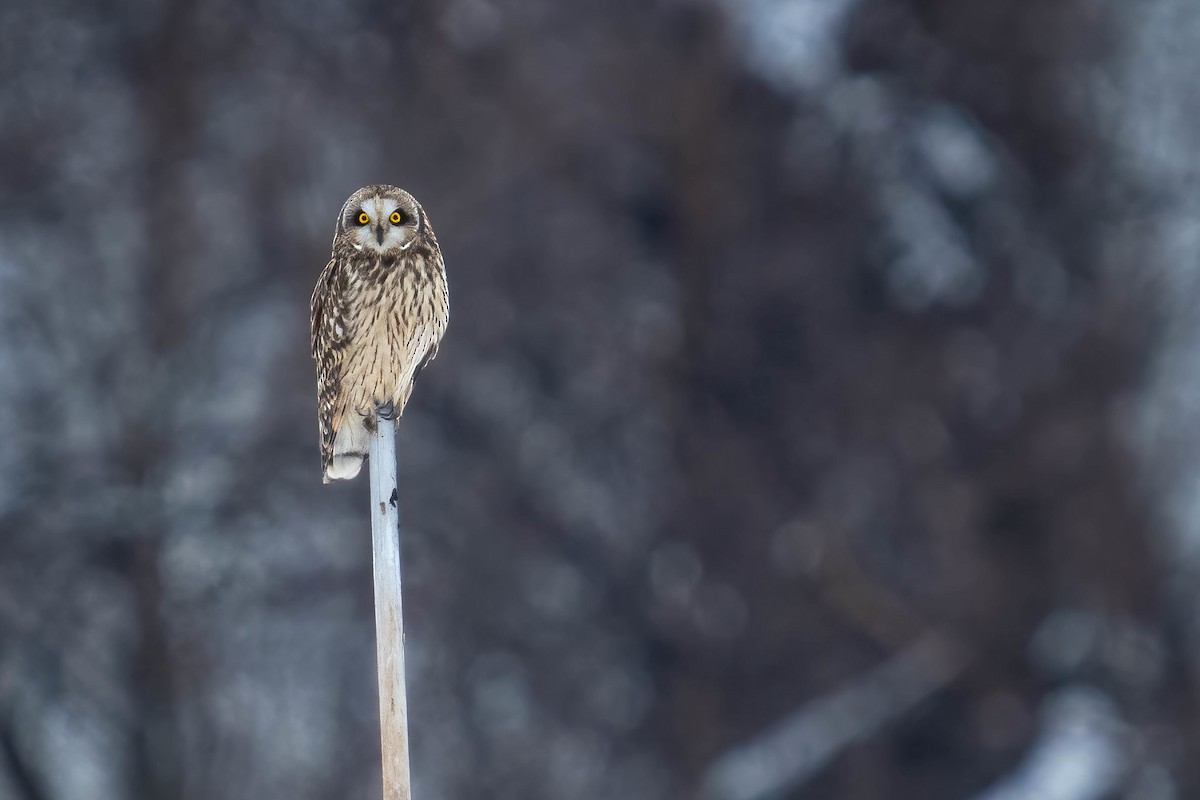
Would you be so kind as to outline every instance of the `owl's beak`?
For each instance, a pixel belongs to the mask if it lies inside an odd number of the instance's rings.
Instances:
[[[376,237],[378,245],[382,245],[384,238],[384,229],[382,223],[379,223],[376,228]]]

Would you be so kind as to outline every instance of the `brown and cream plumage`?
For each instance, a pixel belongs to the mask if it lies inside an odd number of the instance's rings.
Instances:
[[[324,483],[356,476],[367,454],[367,439],[378,414],[399,415],[407,404],[417,375],[435,356],[448,322],[448,293],[443,260],[436,237],[422,208],[410,194],[393,185],[372,185],[356,191],[341,208],[333,241],[332,258],[319,278],[311,299],[312,354],[317,364],[318,411]]]

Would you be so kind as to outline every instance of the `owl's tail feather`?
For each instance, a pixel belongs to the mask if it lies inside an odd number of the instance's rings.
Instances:
[[[346,480],[354,478],[360,471],[368,452],[368,441],[369,433],[365,425],[366,419],[358,414],[345,414],[335,436],[331,461],[325,472],[324,483],[334,480]]]

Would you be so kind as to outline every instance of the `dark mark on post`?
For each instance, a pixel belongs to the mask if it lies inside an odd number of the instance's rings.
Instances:
[[[385,505],[382,501],[379,503],[380,513],[382,514],[386,514],[386,510]]]
[[[397,507],[398,495],[397,490],[394,486],[389,501],[390,505],[393,507]]]

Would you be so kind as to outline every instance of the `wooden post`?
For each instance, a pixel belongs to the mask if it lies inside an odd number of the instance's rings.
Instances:
[[[375,611],[377,635],[377,657],[382,754],[383,800],[411,800],[401,586],[401,571],[395,439],[396,422],[376,415],[377,428],[370,436],[369,446]]]

